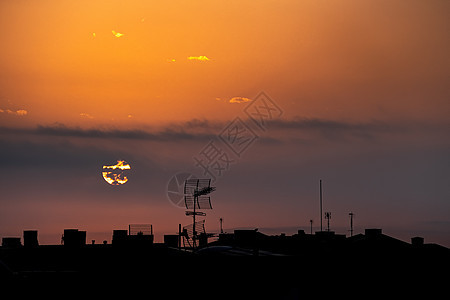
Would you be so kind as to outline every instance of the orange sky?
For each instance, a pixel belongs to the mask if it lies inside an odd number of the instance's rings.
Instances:
[[[223,180],[223,195],[218,188],[219,203],[232,198],[241,205],[238,211],[248,210],[257,196],[276,195],[272,190],[259,191],[262,182],[249,179],[248,186],[242,186],[242,180],[256,176],[268,187],[267,174],[276,174],[287,193],[282,198],[291,205],[299,198],[315,199],[317,179],[335,180],[336,197],[366,211],[367,225],[374,224],[377,217],[369,215],[374,211],[398,217],[403,205],[408,203],[408,222],[418,222],[415,216],[424,213],[427,220],[450,231],[450,221],[442,212],[447,211],[444,168],[448,160],[448,122],[450,114],[450,34],[450,2],[438,0],[256,0],[174,0],[168,1],[19,0],[0,2],[0,140],[0,165],[6,170],[0,182],[14,188],[5,192],[8,203],[0,226],[9,234],[25,226],[46,228],[70,226],[62,216],[49,218],[45,213],[47,207],[33,202],[29,207],[40,207],[23,213],[18,224],[12,216],[29,203],[32,193],[39,191],[46,197],[52,212],[78,211],[72,218],[99,232],[111,227],[111,219],[138,223],[146,214],[161,222],[172,210],[165,197],[165,185],[174,172],[193,167],[193,157],[236,116],[245,117],[243,110],[263,90],[281,107],[283,115],[271,129],[261,133],[261,139]],[[233,213],[234,206],[219,204],[213,218],[223,216],[230,226],[257,226],[262,219],[267,226],[296,224],[298,218],[286,203],[275,209],[279,213],[268,220],[268,211],[275,210],[270,202],[263,202],[252,217]],[[104,199],[125,197],[124,193],[113,194],[101,176],[101,166],[121,159],[130,162],[133,172],[153,179],[150,185],[137,175],[130,179],[125,190],[136,200],[127,206],[104,207]],[[83,215],[84,205],[75,202],[78,194],[92,202],[90,215]],[[298,181],[291,176],[299,176],[314,188],[297,191]],[[359,178],[368,179],[353,189],[341,190],[340,184],[350,184]],[[186,218],[182,214],[162,227],[168,230]],[[66,195],[68,207],[57,199],[65,189],[75,194]],[[43,182],[22,180],[38,171]],[[309,205],[301,212],[305,220],[309,220],[313,205]],[[58,168],[67,157],[76,159],[63,170]],[[233,193],[236,186],[250,189],[241,196]],[[367,190],[372,191],[364,205],[358,202]],[[397,179],[409,194],[399,195]],[[85,189],[85,194],[71,185],[75,181]],[[345,227],[347,215],[343,212],[339,225]],[[149,208],[145,201],[150,193],[153,201]],[[437,202],[428,206],[428,195]],[[118,211],[126,211],[126,216],[116,217]],[[393,200],[378,203],[383,196]],[[335,203],[334,210],[345,209]],[[398,226],[400,218],[391,223]]]
[[[82,1],[65,1],[6,1],[1,4],[0,64],[2,69],[0,76],[0,109],[24,109],[28,111],[27,121],[31,123],[118,124],[152,123],[199,118],[227,119],[236,114],[237,109],[223,104],[233,97],[254,97],[262,89],[277,98],[286,109],[288,117],[300,115],[350,119],[398,117],[426,119],[447,117],[448,102],[446,98],[448,90],[444,82],[448,80],[448,5],[443,1],[293,1]],[[209,61],[187,60],[191,56],[207,56]],[[118,38],[112,34],[113,30],[124,35]]]

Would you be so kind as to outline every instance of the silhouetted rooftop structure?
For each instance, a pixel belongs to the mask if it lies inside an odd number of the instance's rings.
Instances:
[[[21,242],[21,238],[19,237],[3,237],[2,240],[2,247],[11,248],[17,248],[22,246]]]
[[[177,248],[181,246],[181,238],[179,234],[174,234],[172,235],[164,235],[164,244],[168,246],[169,247]]]
[[[424,238],[422,237],[412,237],[411,240],[411,244],[415,246],[420,246],[424,245]]]
[[[113,230],[112,244],[115,246],[140,246],[145,247],[153,245],[154,237],[151,225],[144,225],[141,224],[137,225],[130,225],[128,230]]]
[[[23,232],[24,246],[25,247],[36,247],[39,245],[38,240],[38,231],[36,230],[26,230]]]
[[[77,229],[64,229],[63,242],[64,246],[70,248],[74,248],[81,247],[86,245],[86,231],[80,231]]]
[[[64,245],[39,245],[37,239],[38,231],[24,231],[24,239],[31,242],[30,247],[22,246],[19,238],[3,238],[0,250],[0,274],[16,278],[36,278],[42,276],[54,276],[58,278],[66,276],[128,276],[148,271],[154,280],[164,274],[171,283],[177,275],[176,271],[187,265],[195,265],[201,274],[216,274],[219,269],[241,279],[243,283],[250,278],[257,278],[263,281],[277,274],[276,280],[290,280],[291,276],[300,270],[305,272],[322,268],[331,264],[337,264],[337,269],[345,267],[349,264],[354,267],[360,267],[359,272],[364,271],[360,266],[372,271],[381,268],[398,267],[402,264],[408,266],[413,264],[415,269],[435,265],[446,266],[445,261],[450,259],[450,249],[436,244],[425,244],[422,237],[412,237],[411,244],[383,234],[381,229],[368,229],[362,234],[357,234],[349,237],[330,231],[320,231],[313,234],[306,234],[302,229],[293,235],[267,235],[255,229],[245,230],[236,230],[232,233],[220,233],[216,241],[207,244],[207,234],[203,242],[200,234],[199,243],[202,247],[195,251],[180,245],[181,234],[164,235],[164,243],[154,243],[152,235],[138,232],[131,236],[127,230],[113,230],[112,244],[86,244],[86,232],[75,229],[64,229]],[[247,257],[278,257],[283,256],[282,260],[257,260],[262,266],[253,266]],[[207,275],[210,286],[217,286],[212,277]],[[198,283],[198,275],[193,275],[192,280]],[[187,282],[192,279],[188,275]],[[156,268],[156,263],[162,267]],[[269,285],[274,283],[268,280]]]

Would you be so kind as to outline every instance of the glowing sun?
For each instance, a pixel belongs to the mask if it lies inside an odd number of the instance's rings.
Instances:
[[[120,185],[125,184],[128,180],[127,176],[124,175],[124,172],[131,169],[130,165],[124,161],[120,160],[118,160],[116,165],[112,165],[108,166],[108,165],[103,166],[103,170],[102,175],[106,182],[107,182],[112,185]]]

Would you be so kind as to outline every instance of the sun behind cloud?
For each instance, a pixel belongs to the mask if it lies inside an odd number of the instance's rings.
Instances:
[[[111,185],[120,185],[125,184],[128,180],[127,176],[124,175],[123,171],[125,170],[129,170],[132,168],[129,164],[122,160],[118,160],[116,165],[107,165],[103,166],[103,170],[102,175],[105,181],[109,183]],[[108,170],[113,170],[111,171]]]

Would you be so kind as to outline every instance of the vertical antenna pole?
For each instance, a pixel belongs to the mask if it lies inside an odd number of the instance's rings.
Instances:
[[[198,202],[198,197],[197,192],[198,194],[198,187],[199,183],[197,180],[197,186],[194,193],[194,197],[193,220],[193,250],[195,250],[196,246],[196,235],[197,237],[196,228],[196,223],[195,225],[196,220],[195,215],[196,217],[196,202]]]
[[[223,233],[223,218],[220,218],[220,233]]]
[[[350,236],[353,236],[353,215],[355,215],[351,212],[349,213],[350,217]]]
[[[320,229],[321,227],[320,231],[324,230],[323,229],[322,222],[322,180],[320,180],[320,220],[321,224]]]
[[[312,236],[312,227],[313,221],[314,220],[310,219],[310,233]]]
[[[178,229],[178,249],[182,248],[181,247],[181,224],[179,224]]]
[[[326,212],[325,215],[325,216],[327,220],[327,230],[329,233],[330,229],[330,224],[331,214],[330,212]]]

